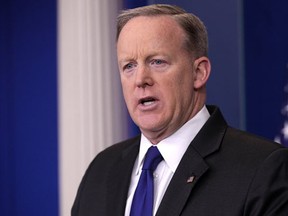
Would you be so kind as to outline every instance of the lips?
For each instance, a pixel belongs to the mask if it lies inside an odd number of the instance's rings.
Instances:
[[[143,97],[145,98],[141,98],[138,103],[140,104],[138,105],[146,106],[150,106],[154,104],[157,100],[155,97]]]

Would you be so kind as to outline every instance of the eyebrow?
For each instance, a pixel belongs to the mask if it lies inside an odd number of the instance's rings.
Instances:
[[[129,58],[124,58],[126,59],[122,59],[118,61],[118,65],[124,65],[129,62],[134,61],[135,61],[135,59]]]
[[[165,54],[161,54],[160,52],[160,54],[155,52],[156,53],[153,53],[145,57],[145,61],[152,59],[158,56],[160,57],[169,58],[169,55]],[[133,58],[127,57],[125,57],[121,59],[117,62],[122,64],[124,63],[132,61],[136,61],[136,59],[132,57]]]

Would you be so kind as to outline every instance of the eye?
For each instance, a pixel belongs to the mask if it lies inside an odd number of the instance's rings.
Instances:
[[[136,64],[134,63],[129,63],[125,65],[124,64],[123,71],[129,72],[130,71],[135,67],[136,67]]]
[[[164,61],[160,59],[156,59],[152,61],[152,64],[159,65],[163,64],[164,62]]]
[[[166,60],[160,59],[151,59],[150,63],[151,69],[153,69],[159,71],[164,71],[168,69],[166,68],[170,65],[169,64]]]

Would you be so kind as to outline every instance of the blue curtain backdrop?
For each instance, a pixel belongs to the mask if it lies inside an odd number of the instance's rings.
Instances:
[[[57,147],[57,93],[56,52],[57,48],[56,41],[56,0],[1,0],[0,11],[0,115],[0,209],[1,216],[58,216],[58,189],[57,174],[58,170]]]
[[[146,0],[123,0],[123,8],[125,9],[129,9],[137,7],[144,6],[148,4],[148,1]]]
[[[288,20],[288,0],[282,0],[275,1],[269,0],[245,0],[244,5],[245,60],[246,64],[245,68],[246,86],[246,114],[247,130],[265,137],[272,139],[281,132],[286,115],[281,115],[281,110],[287,103],[287,93],[283,92],[288,80],[288,30],[287,26]]]

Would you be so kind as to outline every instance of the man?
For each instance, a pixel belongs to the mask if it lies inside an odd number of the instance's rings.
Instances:
[[[217,107],[205,105],[206,93],[206,84],[210,74],[211,67],[208,57],[207,33],[205,27],[197,17],[177,7],[166,5],[152,5],[125,11],[118,17],[117,50],[119,68],[125,101],[132,119],[140,127],[141,135],[114,145],[100,153],[90,165],[81,183],[72,211],[72,216],[100,216],[140,215],[150,207],[150,212],[142,215],[173,216],[186,216],[190,215],[201,216],[265,216],[288,216],[288,150],[272,142],[229,127]],[[155,166],[151,200],[152,204],[140,210],[143,203],[139,207],[137,199],[139,186],[142,182],[147,151],[151,146],[159,152],[162,161]]]

